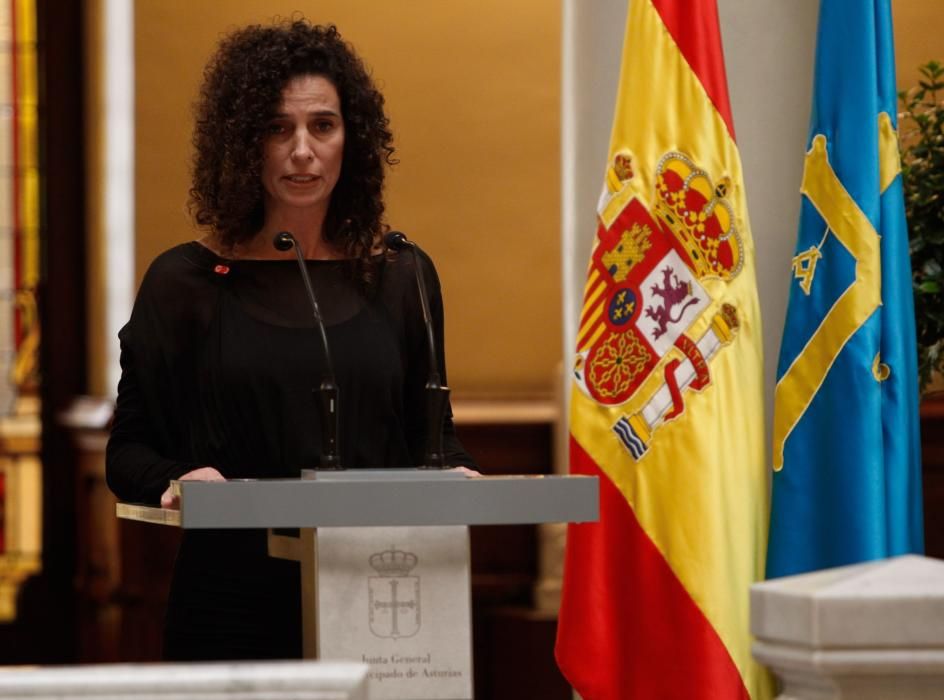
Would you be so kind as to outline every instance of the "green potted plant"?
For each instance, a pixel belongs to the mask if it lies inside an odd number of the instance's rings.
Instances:
[[[944,93],[944,66],[936,60],[920,66],[921,79],[917,87],[898,93],[903,106],[899,123],[906,216],[908,222],[918,345],[920,386],[922,393],[928,390],[933,374],[944,375],[944,261],[944,100],[939,98],[939,93]]]

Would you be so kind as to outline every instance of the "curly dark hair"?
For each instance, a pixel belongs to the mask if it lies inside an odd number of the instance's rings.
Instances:
[[[283,87],[293,78],[303,75],[320,75],[331,81],[339,94],[345,134],[342,171],[331,197],[324,225],[324,237],[352,258],[367,264],[378,236],[383,232],[383,188],[386,165],[395,164],[389,120],[384,111],[384,100],[360,58],[333,25],[317,26],[299,18],[267,26],[252,25],[225,36],[204,71],[204,81],[195,110],[193,176],[189,206],[196,224],[210,228],[219,245],[226,250],[253,237],[262,228],[264,216],[264,191],[261,179],[266,128],[281,103]]]

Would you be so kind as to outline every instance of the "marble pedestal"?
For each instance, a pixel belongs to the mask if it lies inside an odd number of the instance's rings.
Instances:
[[[94,665],[33,668],[7,667],[0,669],[0,696],[9,700],[62,700],[66,698],[94,700],[367,700],[367,666],[361,663],[343,662],[280,662],[131,664]]]
[[[756,583],[751,590],[751,624],[756,640],[752,653],[778,676],[783,688],[777,700],[939,700],[944,698],[944,562],[917,556],[894,558]]]

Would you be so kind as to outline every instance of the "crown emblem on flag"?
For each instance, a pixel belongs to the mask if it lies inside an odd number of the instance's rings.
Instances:
[[[399,577],[408,575],[418,562],[418,558],[415,554],[392,548],[391,549],[376,553],[369,557],[369,564],[376,571],[378,575],[386,577]]]
[[[615,193],[621,190],[629,180],[633,179],[634,173],[632,162],[632,155],[627,151],[620,151],[613,156],[611,165],[608,167],[606,175],[606,184],[608,189],[611,193]]]
[[[693,270],[698,277],[714,276],[729,279],[737,275],[742,265],[742,246],[735,222],[734,210],[727,199],[731,181],[725,176],[715,186],[708,173],[694,165],[688,157],[676,152],[669,152],[659,162],[656,169],[656,196],[655,213],[664,222],[687,254]]]

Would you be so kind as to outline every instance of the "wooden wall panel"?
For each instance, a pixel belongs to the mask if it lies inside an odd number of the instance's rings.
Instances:
[[[944,559],[944,394],[940,393],[925,399],[921,407],[921,423],[925,536],[925,548],[927,556]]]

